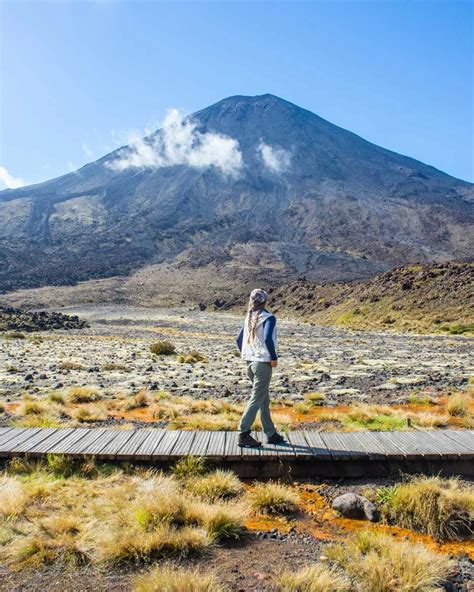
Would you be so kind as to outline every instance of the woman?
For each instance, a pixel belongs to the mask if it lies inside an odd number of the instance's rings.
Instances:
[[[270,415],[270,407],[269,388],[273,368],[277,367],[276,340],[276,317],[264,308],[268,299],[268,295],[263,289],[256,289],[251,292],[246,317],[237,339],[237,343],[242,359],[246,361],[248,375],[252,383],[252,395],[241,418],[239,426],[239,447],[260,447],[262,443],[252,437],[250,431],[259,410],[263,429],[267,437],[269,444],[278,444],[284,442],[284,438],[276,430]]]

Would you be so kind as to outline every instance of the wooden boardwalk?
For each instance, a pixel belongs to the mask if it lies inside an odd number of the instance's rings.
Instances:
[[[414,472],[456,474],[474,476],[474,430],[423,430],[396,432],[337,432],[291,431],[286,434],[287,443],[282,445],[265,445],[259,449],[242,449],[238,447],[238,433],[228,431],[189,431],[150,429],[127,430],[94,428],[0,428],[0,459],[19,457],[40,458],[52,453],[79,459],[88,458],[111,461],[141,461],[165,466],[186,455],[207,457],[217,465],[233,469],[243,477],[272,477],[290,474],[296,477],[313,476],[351,476],[384,475],[396,472]],[[253,434],[265,442],[263,434]]]

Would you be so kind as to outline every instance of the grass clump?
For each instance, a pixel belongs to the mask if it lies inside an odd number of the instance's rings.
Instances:
[[[175,345],[168,341],[164,340],[162,341],[158,341],[150,345],[150,351],[152,354],[160,356],[165,355],[173,355],[176,353],[176,349]]]
[[[290,514],[298,511],[299,495],[289,487],[278,483],[269,482],[267,483],[256,483],[247,494],[246,498],[254,512],[264,514]]]
[[[25,339],[25,334],[21,332],[17,331],[9,331],[4,334],[4,338],[7,339]]]
[[[58,405],[66,405],[66,398],[63,393],[56,391],[57,392],[53,392],[48,396],[48,400],[52,403],[54,403]]]
[[[335,544],[328,547],[326,553],[338,567],[344,570],[356,584],[355,589],[373,592],[430,592],[438,589],[447,576],[453,565],[447,558],[432,552],[422,545],[405,542],[396,542],[390,537],[365,531],[361,531],[353,540],[346,544]]]
[[[73,418],[80,423],[88,423],[98,421],[102,421],[107,418],[107,414],[103,408],[97,405],[93,406],[83,406],[76,410],[73,414]]]
[[[68,402],[73,403],[87,403],[96,401],[101,398],[96,388],[92,387],[80,386],[82,387],[70,387],[68,394]]]
[[[129,410],[148,407],[150,404],[150,399],[146,389],[143,389],[126,402],[125,406],[125,410]]]
[[[134,578],[132,585],[133,592],[223,592],[223,589],[212,574],[204,574],[196,570],[174,567],[169,565],[155,567],[146,573]]]
[[[449,415],[455,417],[465,417],[469,412],[469,400],[467,396],[460,393],[456,393],[449,396],[446,405],[446,410]]]
[[[322,564],[315,564],[301,569],[297,571],[283,571],[276,579],[275,584],[277,592],[349,592],[351,589],[350,581],[340,571],[333,567],[326,566]]]
[[[315,392],[309,392],[304,395],[305,402],[306,401],[314,405],[322,405],[326,398],[324,394],[323,393]]]
[[[226,499],[238,496],[243,491],[243,485],[236,475],[231,471],[221,470],[217,470],[206,475],[195,476],[188,478],[185,484],[186,489],[195,495],[203,498],[209,500]]]
[[[206,457],[185,456],[175,463],[171,470],[174,476],[178,479],[183,481],[190,478],[204,475],[208,470],[207,461]]]
[[[474,521],[474,492],[457,478],[425,477],[412,477],[405,483],[395,486],[390,495],[382,506],[383,514],[388,521],[402,527],[429,534],[438,539],[459,540],[472,534]]]
[[[180,363],[186,363],[193,364],[199,362],[208,363],[208,358],[197,350],[192,350],[188,352],[180,354],[176,360]]]
[[[388,407],[373,405],[354,405],[350,411],[341,415],[341,420],[344,426],[349,428],[375,430],[379,431],[402,430],[407,428],[407,421],[404,415]]]

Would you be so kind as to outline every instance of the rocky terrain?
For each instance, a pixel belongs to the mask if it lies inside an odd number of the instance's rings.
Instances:
[[[320,324],[337,325],[364,330],[369,329],[429,332],[474,335],[474,263],[449,262],[444,264],[421,264],[393,269],[367,281],[343,285],[339,284],[314,285],[304,279],[272,290],[271,295],[277,310],[288,311]]]
[[[0,331],[35,332],[41,331],[81,329],[87,326],[87,322],[81,319],[76,315],[72,316],[53,311],[49,312],[43,311],[35,312],[25,311],[9,307],[0,307]]]
[[[47,285],[70,285],[81,281],[129,274],[142,269],[131,282],[148,284],[156,305],[168,296],[170,283],[180,296],[212,296],[216,290],[234,292],[236,279],[245,290],[251,282],[282,283],[302,275],[315,282],[344,281],[372,276],[394,266],[413,261],[444,261],[472,256],[473,186],[422,163],[378,147],[298,106],[271,95],[253,97],[235,96],[223,100],[183,120],[174,114],[162,128],[142,141],[114,152],[70,174],[37,185],[0,192],[0,292]],[[100,290],[100,283],[85,291]]]
[[[0,392],[4,401],[14,401],[25,393],[45,395],[52,391],[75,386],[95,387],[112,397],[118,393],[133,394],[141,389],[164,390],[176,395],[188,395],[196,399],[222,398],[239,403],[248,393],[248,382],[234,343],[242,319],[240,315],[182,309],[150,310],[119,306],[92,306],[65,310],[89,322],[91,326],[80,330],[45,332],[41,338],[0,340]],[[383,333],[360,333],[338,328],[318,327],[288,319],[279,321],[280,349],[280,364],[272,384],[274,395],[292,401],[301,401],[305,392],[316,391],[325,394],[328,405],[353,402],[404,403],[411,392],[465,388],[474,371],[471,338],[447,336],[412,336]],[[158,340],[167,340],[175,344],[177,353],[198,350],[208,361],[194,364],[179,363],[175,355],[154,357],[149,350],[150,344]]]

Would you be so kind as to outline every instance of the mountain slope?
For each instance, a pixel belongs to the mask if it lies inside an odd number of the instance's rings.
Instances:
[[[401,263],[419,260],[444,260],[469,257],[473,251],[473,186],[419,162],[376,146],[306,110],[271,95],[252,97],[233,96],[198,112],[183,122],[174,121],[135,146],[121,149],[71,174],[33,186],[0,192],[0,291],[51,284],[66,284],[89,279],[125,274],[145,265],[170,266],[180,270],[210,270],[209,277],[223,275],[232,282],[237,278],[245,282],[264,276],[280,282],[303,274],[313,281],[348,280],[370,276]]]

